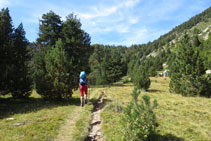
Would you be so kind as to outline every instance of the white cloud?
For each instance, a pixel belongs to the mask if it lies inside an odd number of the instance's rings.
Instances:
[[[10,3],[9,2],[8,0],[7,0],[0,0],[0,8],[2,8]]]
[[[131,29],[131,31],[127,33],[123,33],[121,37],[115,41],[107,41],[106,40],[107,44],[121,45],[125,45],[129,47],[130,46],[133,44],[139,44],[146,43],[155,39],[159,38],[159,36],[164,34],[168,32],[168,30],[150,30],[146,28],[148,27],[141,27],[139,28],[135,28]]]
[[[105,8],[101,8],[103,9],[95,7],[93,8],[96,14],[96,17],[103,17],[108,16],[114,13],[118,10],[118,7],[116,6],[111,6],[113,7],[108,8],[110,7]]]
[[[131,7],[132,8],[133,7],[141,1],[139,0],[127,0],[122,4],[127,7]]]
[[[79,17],[83,18],[84,19],[89,19],[94,18],[94,15],[83,13],[80,14],[79,12]]]
[[[145,28],[136,28],[138,29],[133,29],[132,33],[131,31],[130,34],[127,33],[123,40],[122,44],[129,46],[133,44],[143,43],[148,37],[148,30]]]
[[[111,16],[112,14],[116,14],[115,15],[119,12],[123,12],[123,10],[127,10],[127,8],[131,8],[133,7],[141,1],[139,0],[126,0],[124,1],[118,1],[116,5],[111,5],[107,6],[103,4],[101,4],[89,7],[90,11],[87,12],[87,11],[81,13],[80,11],[78,12],[80,17],[86,19],[90,19],[90,20],[94,18],[99,18]]]
[[[118,8],[116,6],[112,6],[112,7],[90,7],[91,10],[92,8],[92,12],[88,13],[80,13],[79,11],[79,17],[89,20],[94,19],[92,18],[104,17],[109,16],[117,11]]]
[[[129,23],[134,24],[138,23],[139,19],[138,17],[129,17],[128,21],[129,19]]]
[[[96,34],[100,32],[103,33],[112,33],[112,32],[120,34],[129,33],[132,25],[138,23],[139,19],[139,17],[131,15],[131,8],[132,8],[137,5],[140,1],[141,0],[116,0],[115,3],[107,4],[100,3],[94,6],[91,6],[87,8],[89,10],[83,11],[79,10],[79,11],[75,13],[81,18],[83,25],[84,28],[87,29],[87,32],[92,34]]]

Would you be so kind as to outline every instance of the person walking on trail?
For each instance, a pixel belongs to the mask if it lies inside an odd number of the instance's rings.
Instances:
[[[80,93],[81,97],[80,98],[81,105],[83,108],[84,104],[88,103],[87,102],[87,100],[88,88],[89,82],[87,77],[86,76],[85,70],[84,72],[83,70],[80,74],[80,79],[79,83]],[[84,97],[84,92],[85,94],[85,100]]]

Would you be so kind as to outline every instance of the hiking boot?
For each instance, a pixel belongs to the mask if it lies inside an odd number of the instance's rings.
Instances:
[[[82,107],[85,105],[83,104],[79,105]]]
[[[87,104],[87,100],[85,100],[84,103]]]

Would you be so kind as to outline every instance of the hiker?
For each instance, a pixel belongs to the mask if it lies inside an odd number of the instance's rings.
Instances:
[[[85,71],[82,71],[80,74],[80,78],[79,83],[80,93],[81,97],[80,98],[81,105],[83,108],[85,102],[86,105],[87,101],[88,87],[89,83],[88,78],[87,79]],[[84,92],[85,94],[85,100],[84,97]]]

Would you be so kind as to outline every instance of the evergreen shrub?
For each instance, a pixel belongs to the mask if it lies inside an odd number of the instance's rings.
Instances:
[[[155,100],[153,101],[153,105],[151,105],[150,101],[150,97],[147,95],[142,96],[142,98],[139,102],[138,99],[139,94],[136,87],[134,87],[134,89],[131,95],[132,96],[132,100],[131,101],[126,107],[124,110],[124,113],[122,118],[123,134],[122,140],[126,141],[130,140],[134,141],[138,141],[147,139],[150,135],[154,134],[155,130],[157,126],[156,120],[156,116],[153,111],[153,109],[157,107],[157,101]]]

